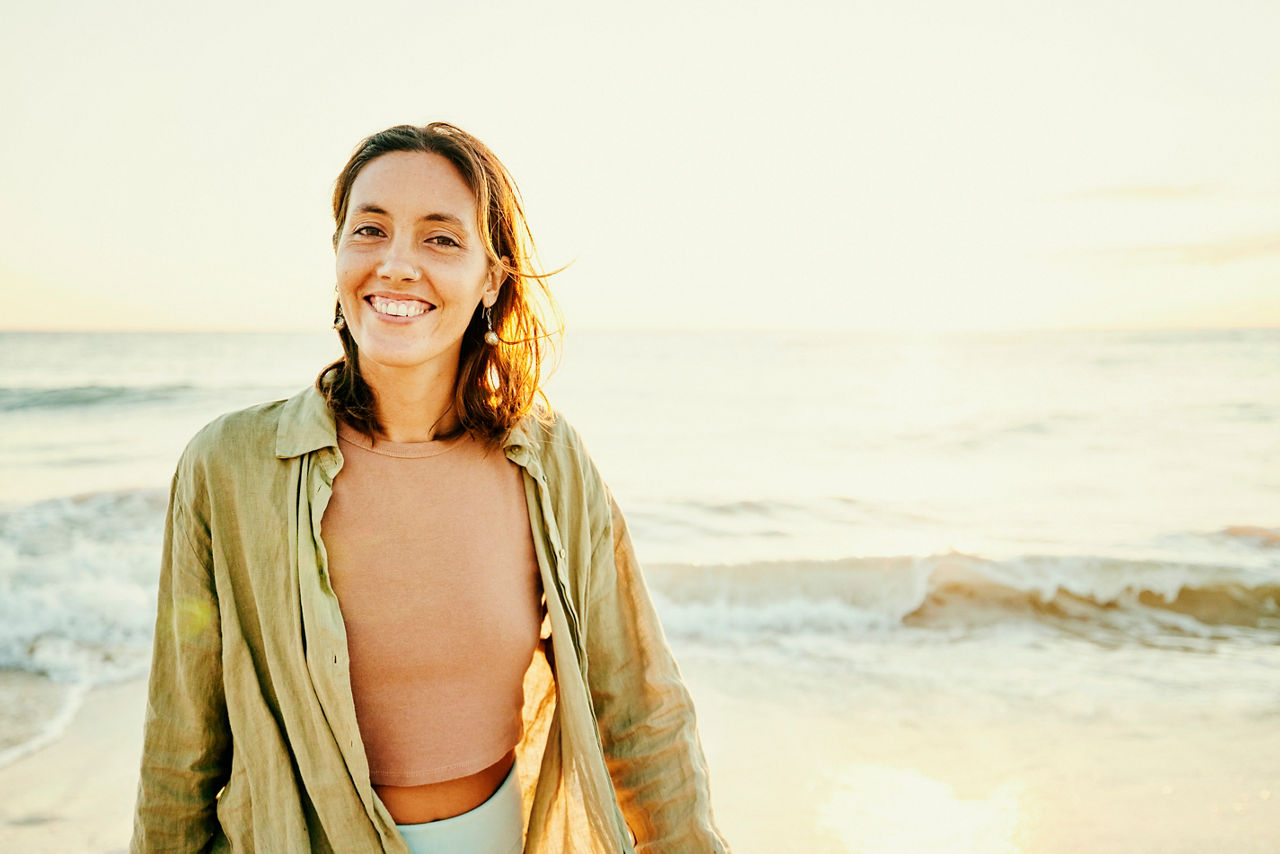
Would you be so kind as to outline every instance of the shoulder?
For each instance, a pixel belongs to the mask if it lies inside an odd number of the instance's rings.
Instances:
[[[544,406],[540,406],[526,416],[512,432],[508,442],[520,445],[527,443],[530,451],[537,457],[544,467],[553,467],[557,469],[588,468],[594,469],[594,465],[581,434],[560,410]]]
[[[175,474],[175,495],[180,502],[197,509],[233,503],[236,507],[254,505],[270,496],[278,496],[287,486],[288,476],[295,458],[310,450],[336,444],[336,436],[327,407],[318,392],[305,391],[286,400],[271,401],[221,415],[202,427],[188,443],[179,460]]]
[[[252,468],[254,463],[276,463],[325,448],[336,448],[337,440],[334,416],[324,396],[316,386],[309,386],[287,399],[271,401],[222,415],[209,423],[194,436],[184,453],[184,460],[191,463],[230,464]]]
[[[519,441],[528,440],[529,468],[536,478],[544,476],[557,500],[594,511],[596,515],[607,508],[610,499],[606,484],[594,461],[580,432],[561,411],[544,407],[530,414],[512,434]]]
[[[215,468],[257,457],[275,457],[275,447],[281,412],[286,400],[275,400],[224,414],[209,422],[194,435],[185,448],[180,461],[180,471]]]
[[[282,401],[275,401],[220,415],[200,429],[188,443],[180,457],[173,478],[169,510],[176,523],[186,530],[189,540],[197,550],[200,543],[207,544],[216,508],[224,505],[229,497],[245,492],[263,492],[263,479],[255,474],[276,461],[274,457],[275,427]]]

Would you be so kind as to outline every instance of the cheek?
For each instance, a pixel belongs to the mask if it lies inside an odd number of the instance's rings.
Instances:
[[[335,277],[340,290],[346,287],[354,287],[362,278],[363,270],[357,259],[348,255],[337,257],[335,264]]]

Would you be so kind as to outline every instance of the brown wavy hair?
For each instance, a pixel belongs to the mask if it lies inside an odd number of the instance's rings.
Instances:
[[[333,197],[334,247],[338,246],[353,184],[362,169],[376,158],[392,152],[421,152],[442,155],[453,164],[476,198],[479,231],[489,262],[501,269],[501,289],[491,311],[493,326],[501,342],[491,346],[484,341],[487,330],[479,305],[463,335],[453,405],[462,427],[476,437],[495,443],[533,409],[536,397],[545,400],[541,387],[548,356],[556,354],[563,329],[561,312],[545,281],[550,274],[535,270],[536,252],[516,182],[495,154],[477,138],[448,123],[435,122],[423,126],[397,125],[367,137],[357,147],[336,180]],[[370,436],[381,431],[374,391],[361,376],[358,348],[348,328],[338,330],[345,355],[321,371],[316,383],[335,414]]]

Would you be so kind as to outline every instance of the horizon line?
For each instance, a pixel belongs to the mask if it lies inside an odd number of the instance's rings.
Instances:
[[[1268,323],[1241,325],[1170,325],[1164,326],[1094,325],[946,328],[908,327],[730,327],[700,328],[687,326],[673,327],[631,327],[596,325],[577,326],[564,333],[577,332],[622,334],[762,334],[940,334],[945,335],[1030,333],[1035,332],[1211,332],[1280,330],[1280,321]],[[117,328],[42,328],[0,327],[0,334],[299,334],[325,334],[325,329],[250,327],[171,328],[149,327]]]

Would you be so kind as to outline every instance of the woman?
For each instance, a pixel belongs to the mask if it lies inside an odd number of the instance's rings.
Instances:
[[[537,305],[554,306],[529,262],[531,246],[514,182],[494,155],[477,139],[446,123],[388,129],[363,140],[338,178],[334,199],[338,329],[345,355],[296,397],[222,416],[193,438],[175,472],[168,513],[133,850],[568,852],[727,851],[712,818],[706,769],[691,704],[640,575],[623,519],[573,428],[535,401],[546,329]]]

